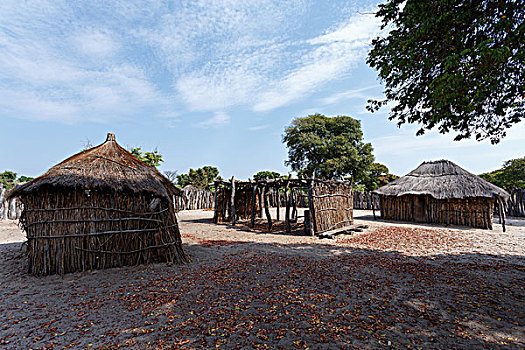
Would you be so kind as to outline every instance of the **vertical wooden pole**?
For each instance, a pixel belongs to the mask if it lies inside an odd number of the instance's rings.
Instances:
[[[276,206],[276,220],[279,221],[280,221],[280,189],[278,186],[276,189],[276,197],[277,201]]]
[[[314,210],[313,195],[314,197],[313,191],[313,187],[314,181],[313,179],[309,181],[308,195],[309,207],[309,219],[310,217],[309,228],[310,234],[311,236],[315,236],[315,215]]]
[[[372,205],[373,215],[374,220],[376,220],[376,215],[375,208],[374,197],[372,193],[371,195],[371,201]]]
[[[255,184],[254,184],[252,196],[251,211],[251,218],[250,227],[253,228],[254,228],[255,224],[256,206],[257,194],[258,183],[258,179]]]
[[[271,231],[272,227],[272,220],[269,208],[268,191],[269,187],[267,182],[264,188],[264,195],[263,193],[264,201],[264,208],[268,222],[268,231]]]
[[[264,189],[263,187],[259,187],[259,206],[259,218],[263,218],[263,212],[264,208],[263,203],[263,193]]]
[[[214,181],[214,190],[215,188],[214,197],[214,216],[213,220],[216,225],[218,222],[218,212],[219,208],[218,204],[219,198],[218,193],[219,189],[218,182],[216,181]]]
[[[231,212],[231,222],[234,227],[236,223],[235,210],[235,181],[234,176],[232,176],[231,181],[231,202],[230,206]]]
[[[3,187],[1,183],[0,185],[0,220],[4,220],[4,214],[6,211],[7,203],[4,198],[6,190]]]
[[[502,217],[502,226],[503,232],[506,232],[505,213],[502,199],[498,197],[499,206]]]
[[[297,222],[297,190],[293,188],[291,190],[292,214],[291,215],[293,221]]]
[[[290,175],[286,181],[284,196],[286,208],[285,209],[285,230],[287,233],[291,232],[290,217],[290,208],[289,193]]]
[[[498,212],[499,224],[502,224],[502,217],[501,206],[498,204],[500,204],[498,198],[497,200],[496,198],[495,203],[497,203],[498,207]]]

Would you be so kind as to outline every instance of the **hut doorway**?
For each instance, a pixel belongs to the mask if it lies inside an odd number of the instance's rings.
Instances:
[[[414,205],[414,214],[413,216],[416,222],[427,222],[427,204],[426,197],[424,196],[415,196]]]

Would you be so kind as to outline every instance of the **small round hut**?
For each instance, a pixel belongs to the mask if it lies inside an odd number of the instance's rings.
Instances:
[[[494,205],[502,203],[509,195],[506,191],[465,170],[453,162],[446,160],[424,162],[418,167],[406,175],[374,191],[380,198],[381,218],[389,220],[409,221],[426,223],[453,224],[481,228],[492,228]]]
[[[8,196],[20,198],[24,208],[19,222],[27,236],[28,273],[36,275],[62,274],[77,271],[159,262],[181,263],[186,262],[187,258],[182,248],[180,234],[172,200],[174,195],[180,195],[180,191],[156,169],[139,160],[117,143],[114,135],[109,133],[105,142],[99,146],[80,152],[53,167],[43,175],[15,188]]]

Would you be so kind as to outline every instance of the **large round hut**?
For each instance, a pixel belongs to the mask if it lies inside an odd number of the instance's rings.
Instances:
[[[465,170],[453,162],[446,160],[433,161],[424,162],[418,167],[406,175],[374,191],[380,198],[381,217],[384,219],[428,223],[451,224],[492,229],[494,205],[498,205],[510,195],[504,190]]]
[[[62,274],[77,271],[159,262],[183,263],[188,260],[182,248],[180,234],[172,200],[174,195],[179,195],[180,191],[156,169],[139,160],[117,143],[114,135],[109,133],[105,142],[99,146],[80,152],[53,167],[43,175],[15,188],[8,196],[20,198],[24,208],[19,222],[27,236],[27,252],[29,273],[37,275]]]

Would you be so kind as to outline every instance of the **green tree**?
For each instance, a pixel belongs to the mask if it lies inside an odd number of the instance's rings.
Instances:
[[[5,171],[2,173],[0,173],[0,183],[4,188],[8,190],[12,188],[16,185],[16,179],[17,175],[15,172],[9,171]]]
[[[283,176],[279,173],[274,171],[259,171],[259,172],[253,175],[254,180],[258,180],[277,179]]]
[[[399,126],[405,123],[423,124],[417,135],[436,127],[441,133],[456,132],[455,141],[474,136],[477,140],[490,139],[492,143],[497,143],[506,135],[506,129],[523,119],[525,114],[525,6],[514,0],[485,1],[459,0],[446,1],[442,0],[391,0],[379,6],[376,16],[382,18],[382,29],[390,29],[387,35],[373,40],[367,63],[377,70],[385,86],[385,100],[369,100],[368,110],[375,111],[389,102],[394,102],[388,119],[396,120]]]
[[[220,179],[219,175],[219,171],[216,167],[210,166],[206,166],[196,169],[190,169],[188,173],[186,174],[177,175],[177,183],[180,187],[184,187],[188,185],[192,185],[197,188],[211,190],[213,186],[213,181],[216,179]]]
[[[506,190],[511,191],[511,190],[521,188],[525,189],[525,157],[520,158],[509,160],[504,162],[502,168],[489,173],[485,173],[480,175],[479,176],[492,183]]]
[[[142,161],[153,167],[158,167],[164,160],[162,159],[162,155],[159,154],[157,149],[156,149],[152,152],[142,152],[140,147],[130,148],[130,153]]]
[[[368,191],[372,191],[377,189],[400,177],[390,174],[388,167],[386,165],[379,163],[372,163],[366,171],[362,178],[357,185],[363,185],[363,188]]]
[[[2,173],[0,173],[0,179],[2,179],[8,181],[15,181],[17,176],[18,175],[14,172],[10,171],[5,171]]]
[[[30,181],[34,179],[33,177],[21,176],[17,179],[17,182],[22,183],[24,183]]]
[[[341,179],[347,176],[353,176],[355,182],[360,180],[374,160],[372,144],[363,142],[363,135],[360,121],[347,116],[327,117],[320,114],[316,114],[301,118],[295,118],[285,130],[283,141],[288,148],[288,159],[284,164],[291,166],[292,170],[297,171],[300,177],[311,177],[314,173],[317,178],[334,179]]]

